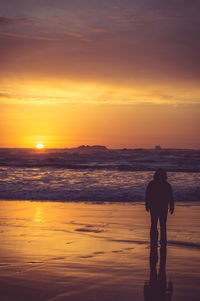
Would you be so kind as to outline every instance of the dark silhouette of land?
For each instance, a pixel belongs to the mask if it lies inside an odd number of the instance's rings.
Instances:
[[[166,224],[168,212],[168,207],[171,214],[173,214],[174,210],[174,205],[173,194],[171,186],[167,181],[167,172],[162,168],[158,168],[154,175],[154,179],[148,184],[146,191],[145,201],[146,211],[150,211],[151,219],[151,224],[150,235],[151,245],[157,247],[158,239],[158,234],[157,225],[159,219],[160,227],[160,242],[161,246],[166,246],[167,243]]]

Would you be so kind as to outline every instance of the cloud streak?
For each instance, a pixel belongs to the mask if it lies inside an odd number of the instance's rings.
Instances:
[[[192,6],[184,1],[142,1],[111,1],[107,3],[96,1],[55,1],[46,1],[42,2],[34,1],[22,1],[22,11],[18,10],[18,1],[11,0],[14,8],[16,8],[16,15],[14,16],[6,3],[1,1],[2,8],[8,13],[0,18],[2,49],[7,48],[7,61],[13,60],[14,52],[8,46],[16,47],[20,64],[23,59],[24,53],[30,52],[31,65],[38,67],[38,71],[44,77],[46,72],[61,74],[68,77],[77,70],[75,75],[79,77],[82,73],[82,66],[86,77],[100,79],[104,78],[120,79],[120,73],[123,81],[125,74],[135,82],[136,77],[145,81],[149,77],[158,81],[162,78],[174,81],[194,79],[199,80],[200,74],[198,66],[200,45],[198,37],[199,33],[199,17],[197,12],[200,6],[196,0]],[[41,40],[41,44],[24,43],[24,39]],[[24,68],[20,67],[18,72],[27,74],[27,64],[24,64]],[[77,44],[78,40],[82,42],[90,42],[89,46]],[[5,68],[5,72],[10,72],[9,65]],[[16,39],[8,42],[6,37]],[[46,47],[42,41],[47,41]]]
[[[0,26],[15,25],[25,25],[32,26],[36,23],[34,21],[27,18],[19,18],[3,17],[1,15],[0,20]]]

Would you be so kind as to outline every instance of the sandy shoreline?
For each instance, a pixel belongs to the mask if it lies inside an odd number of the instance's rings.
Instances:
[[[149,216],[144,210],[143,204],[100,204],[37,202],[20,201],[0,201],[0,288],[1,300],[110,300],[152,300],[144,298],[144,284],[148,283],[150,274],[149,259],[150,252],[149,241]],[[168,234],[169,244],[167,248],[166,269],[166,278],[173,283],[173,289],[172,298],[167,300],[191,300],[199,300],[200,289],[198,284],[200,277],[199,251],[200,207],[198,203],[188,207],[178,205],[174,216],[169,216],[168,223]]]

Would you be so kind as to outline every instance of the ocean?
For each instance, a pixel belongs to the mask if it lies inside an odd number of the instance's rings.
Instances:
[[[168,180],[171,184],[174,192],[174,199],[178,202],[195,202],[200,200],[200,150],[168,149],[154,150],[156,149],[129,149],[111,150],[98,147],[83,147],[74,149],[47,149],[43,150],[27,149],[0,149],[0,199],[7,200],[21,200],[75,202],[140,202],[144,201],[145,190],[148,183],[152,178],[154,171],[159,167],[164,167],[168,173]]]

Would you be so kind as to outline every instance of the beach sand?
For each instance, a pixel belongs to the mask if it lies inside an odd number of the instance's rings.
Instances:
[[[152,288],[149,289],[150,270],[149,259],[150,254],[149,237],[149,214],[145,212],[143,204],[101,204],[37,202],[21,201],[0,201],[0,300],[46,300],[50,301],[63,300],[106,300],[146,301],[153,300],[150,295],[144,296],[144,286],[149,295]],[[200,252],[199,234],[200,226],[200,208],[199,203],[191,206],[177,206],[174,215],[168,217],[168,237],[169,243],[167,248],[166,269],[162,269],[162,275],[169,284],[169,290],[163,294],[164,300],[183,301],[199,300],[200,290],[199,282],[200,278],[200,262],[199,258]],[[159,270],[159,260],[156,266]]]

